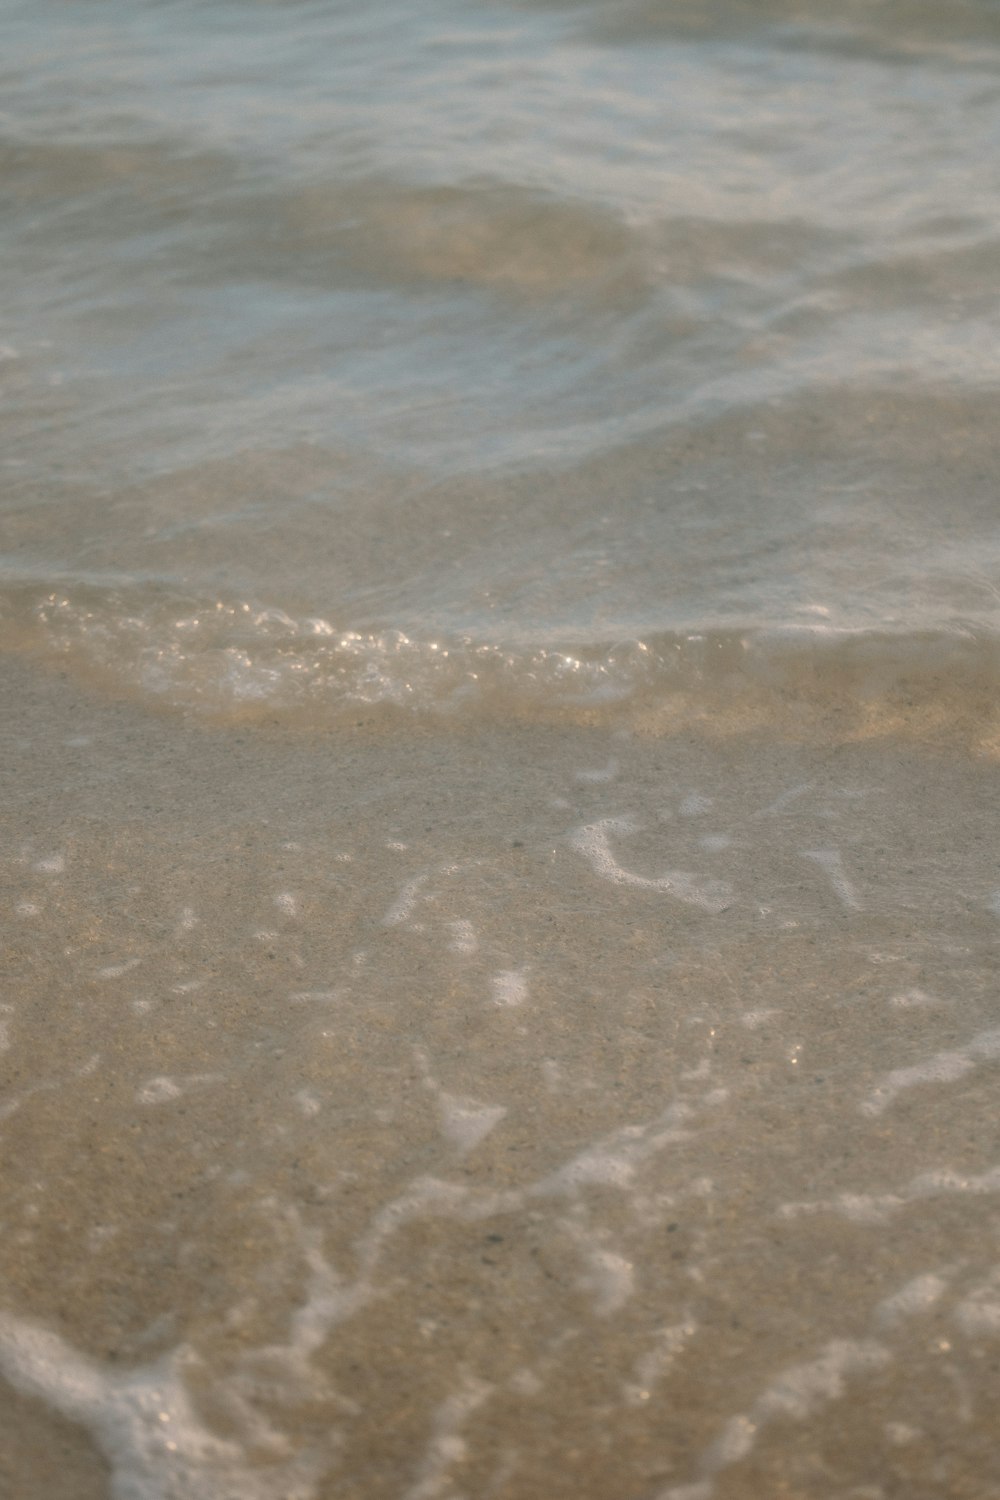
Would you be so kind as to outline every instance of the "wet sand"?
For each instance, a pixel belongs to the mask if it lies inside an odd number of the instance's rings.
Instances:
[[[993,1431],[1000,1370],[1000,1170],[992,1121],[1000,1036],[995,989],[997,768],[993,761],[895,743],[799,745],[758,736],[646,738],[578,728],[371,728],[323,734],[213,728],[106,699],[7,656],[3,758],[3,898],[8,932],[0,1118],[5,1167],[0,1189],[4,1462],[12,1494],[200,1497],[536,1497],[970,1496],[1000,1495]]]

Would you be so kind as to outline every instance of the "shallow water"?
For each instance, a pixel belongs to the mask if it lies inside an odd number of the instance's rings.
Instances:
[[[1000,1362],[999,1164],[991,1122],[1000,1046],[996,992],[1000,585],[995,436],[1000,31],[995,5],[681,4],[342,5],[11,2],[2,52],[0,414],[0,877],[7,973],[0,1005],[0,1488],[53,1500],[559,1500],[744,1500],[763,1494],[831,1500],[1000,1496],[994,1433]]]
[[[895,743],[818,748],[760,739],[652,738],[557,726],[299,736],[280,729],[205,730],[90,697],[30,669],[7,667],[7,689],[26,710],[5,748],[3,879],[12,934],[5,1032],[2,1369],[17,1391],[85,1428],[110,1470],[114,1496],[717,1495],[994,1494],[1000,1298],[995,1204],[1000,1185],[991,1110],[1000,1042],[995,1000],[997,767]]]

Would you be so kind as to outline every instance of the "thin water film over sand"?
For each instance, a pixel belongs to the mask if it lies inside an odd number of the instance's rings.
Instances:
[[[67,1466],[50,1493],[126,1497],[527,1497],[978,1496],[1000,1493],[994,1433],[1000,1369],[1000,1154],[990,1123],[1000,1049],[995,983],[997,766],[888,742],[815,750],[745,737],[652,739],[576,728],[389,735],[359,725],[335,739],[193,728],[88,699],[70,686],[7,669],[32,726],[5,733],[3,884],[10,935],[3,1037],[0,1367],[16,1398],[5,1402],[11,1493],[55,1450]]]

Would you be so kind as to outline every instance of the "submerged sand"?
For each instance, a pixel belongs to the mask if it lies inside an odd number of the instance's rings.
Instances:
[[[14,1496],[411,1500],[637,1500],[1000,1496],[994,1420],[1000,1393],[1000,1150],[993,1125],[1000,1033],[996,988],[998,769],[994,760],[901,742],[802,744],[767,736],[623,735],[601,727],[356,725],[324,734],[211,726],[113,701],[10,656],[2,661],[2,903],[7,932],[0,1087],[0,1480]]]

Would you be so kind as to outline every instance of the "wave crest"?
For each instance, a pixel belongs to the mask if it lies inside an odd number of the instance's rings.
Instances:
[[[0,605],[0,647],[29,650],[50,663],[60,662],[110,691],[219,721],[259,721],[318,728],[353,723],[357,718],[521,721],[616,724],[650,735],[695,729],[714,735],[763,730],[803,739],[852,739],[886,735],[962,742],[982,753],[1000,756],[1000,636],[960,625],[919,633],[813,628],[663,632],[617,641],[507,643],[459,635],[417,635],[394,627],[364,630],[238,600],[197,600],[167,594],[76,586],[69,590],[19,590]]]

